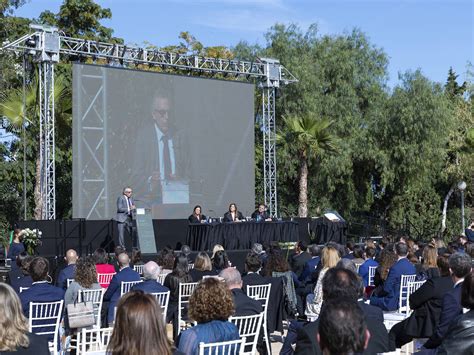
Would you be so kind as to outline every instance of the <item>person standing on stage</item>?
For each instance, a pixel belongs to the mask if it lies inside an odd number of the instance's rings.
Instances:
[[[193,210],[193,213],[188,218],[189,223],[203,223],[206,221],[206,217],[205,215],[201,213],[201,206],[197,205],[196,205]]]
[[[123,191],[123,195],[117,198],[117,210],[116,219],[118,228],[119,238],[119,245],[125,248],[124,232],[127,228],[128,233],[132,238],[132,243],[135,248],[136,246],[136,242],[132,232],[132,221],[134,213],[136,208],[132,196],[132,189],[129,187],[125,187]]]
[[[244,218],[241,212],[240,211],[239,212],[235,203],[231,203],[229,206],[229,208],[228,212],[225,213],[223,218],[224,222],[238,222],[242,220],[244,220]]]

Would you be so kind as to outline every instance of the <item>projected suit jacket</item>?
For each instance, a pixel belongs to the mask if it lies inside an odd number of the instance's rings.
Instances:
[[[135,147],[131,185],[133,185],[137,195],[154,195],[153,201],[161,203],[161,190],[159,182],[151,178],[156,171],[161,174],[160,167],[161,165],[159,148],[157,133],[154,121],[149,119],[138,131]],[[170,150],[174,151],[174,160],[175,174],[178,179],[189,179],[189,168],[190,164],[189,149],[187,142],[181,131],[170,128],[169,137],[170,135]]]

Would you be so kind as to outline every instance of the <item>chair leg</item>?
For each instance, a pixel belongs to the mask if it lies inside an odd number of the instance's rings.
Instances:
[[[267,354],[271,355],[272,354],[271,349],[268,333],[266,325],[265,324],[264,331],[264,336],[267,350]]]

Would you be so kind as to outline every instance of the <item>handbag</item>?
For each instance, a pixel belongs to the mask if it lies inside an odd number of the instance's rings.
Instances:
[[[70,328],[82,328],[91,326],[96,324],[96,321],[94,311],[93,303],[89,301],[90,302],[75,302],[72,304],[67,305],[68,319]]]

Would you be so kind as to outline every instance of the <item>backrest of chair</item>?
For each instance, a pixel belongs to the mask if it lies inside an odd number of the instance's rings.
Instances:
[[[353,263],[355,264],[357,273],[359,272],[359,269],[362,264],[363,263]]]
[[[28,287],[20,287],[19,289],[19,293],[21,293],[26,290],[30,288]]]
[[[5,261],[5,267],[9,268],[11,267],[12,259],[10,258],[6,258]]]
[[[165,292],[151,293],[157,300],[161,308],[163,315],[165,323],[166,323],[166,316],[168,308],[170,294],[170,290]]]
[[[167,275],[168,274],[163,273],[163,274],[160,273],[157,278],[157,282],[158,282],[163,285],[165,279]]]
[[[29,307],[29,332],[41,335],[51,335],[47,338],[53,339],[54,348],[57,348],[59,327],[61,319],[63,307],[63,300],[53,302],[30,302]]]
[[[78,348],[80,354],[85,354],[92,353],[100,351],[106,351],[109,342],[112,334],[113,328],[89,329],[83,328],[78,339]]]
[[[408,282],[407,287],[407,303],[405,309],[407,310],[406,311],[407,316],[410,312],[409,299],[411,295],[412,294],[426,282],[426,280],[422,280],[424,281],[412,281]]]
[[[246,337],[246,341],[244,345],[244,352],[250,354],[255,354],[258,338],[261,328],[264,316],[264,312],[255,315],[245,316],[234,316],[229,318],[229,321],[235,324],[239,331],[240,338]]]
[[[135,271],[141,275],[143,275],[143,273],[144,265],[142,264],[140,265],[134,265],[133,268]]]
[[[122,281],[121,284],[121,295],[122,297],[125,293],[129,292],[132,287],[137,284],[142,282],[144,281],[140,280],[138,281]]]
[[[67,287],[71,286],[69,285],[75,280],[73,279],[69,279],[69,277],[66,281],[67,283]]]
[[[414,282],[416,278],[416,275],[401,275],[400,289],[399,302],[399,312],[403,312],[406,306],[407,302],[407,298],[408,282]]]
[[[99,284],[103,285],[103,284],[108,286],[110,283],[113,277],[116,273],[115,272],[113,273],[99,273],[97,274],[98,282]]]
[[[185,306],[189,303],[189,299],[192,294],[194,291],[198,283],[196,282],[194,283],[180,283],[179,285],[178,310],[178,325],[182,320],[182,313],[184,309]],[[181,326],[178,326],[178,334],[179,334],[181,330]]]
[[[103,301],[103,294],[105,293],[105,289],[101,288],[100,289],[84,290],[79,290],[78,295],[78,302],[92,302],[94,309],[94,315],[96,319],[96,327],[100,329],[101,321],[101,313]]]
[[[194,268],[194,263],[189,263],[188,266],[188,272],[192,269]]]
[[[374,278],[377,266],[369,266],[368,273],[368,286],[374,286]]]
[[[244,338],[237,340],[220,342],[212,343],[207,343],[199,342],[199,355],[237,355],[244,354],[244,348],[243,343],[244,345],[246,340],[244,336]]]
[[[260,285],[247,285],[247,296],[253,299],[261,301],[265,311],[266,311],[268,304],[271,288],[271,284],[264,284]]]

